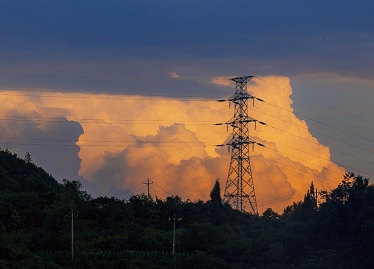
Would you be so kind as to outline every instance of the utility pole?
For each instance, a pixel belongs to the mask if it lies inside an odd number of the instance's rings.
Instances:
[[[73,211],[72,209],[71,216],[71,257],[72,261],[74,258],[74,228],[73,218],[74,214],[73,216]]]
[[[176,218],[174,213],[173,218],[173,248],[172,246],[173,259],[174,261],[175,251],[175,234]],[[176,221],[180,221],[183,219],[181,218],[180,218]],[[169,221],[171,220],[169,217]]]
[[[149,187],[150,189],[150,184],[153,184],[153,182],[150,182],[149,178],[147,181],[147,182],[142,183],[147,185],[148,193],[147,195],[148,199],[151,199],[150,192]]]
[[[254,99],[261,101],[262,100],[253,96],[247,92],[247,82],[253,78],[253,76],[245,76],[232,78],[230,80],[236,82],[236,90],[234,95],[228,100],[234,104],[234,116],[227,124],[233,128],[233,135],[231,139],[227,144],[231,150],[231,158],[227,180],[224,195],[224,202],[228,202],[230,204],[236,209],[242,212],[244,211],[247,204],[249,204],[251,213],[258,214],[257,204],[250,162],[249,153],[254,149],[254,144],[263,145],[250,139],[248,124],[250,123],[254,123],[256,128],[256,122],[264,125],[266,124],[248,116],[248,103],[250,98],[254,104]],[[218,100],[220,102],[227,100]]]
[[[175,215],[174,213],[173,222],[173,250],[172,248],[173,254],[173,259],[174,261],[175,249]]]

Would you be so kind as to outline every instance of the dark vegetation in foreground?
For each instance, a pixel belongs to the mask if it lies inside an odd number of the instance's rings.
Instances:
[[[101,197],[94,199],[82,190],[79,182],[65,180],[60,184],[42,169],[33,165],[29,155],[22,159],[7,151],[0,151],[0,268],[374,268],[374,186],[368,183],[368,179],[348,173],[337,188],[329,192],[320,193],[317,207],[313,183],[303,201],[287,207],[281,215],[269,209],[259,216],[238,212],[226,204],[222,204],[218,184],[213,187],[210,200],[206,202],[200,201],[195,202],[183,201],[177,196],[169,197],[165,200],[150,200],[144,195],[135,195],[127,202],[113,198]],[[172,254],[173,222],[168,219],[174,215],[182,220],[176,223],[176,253],[174,259]],[[71,210],[77,214],[74,218],[74,262],[71,261]]]

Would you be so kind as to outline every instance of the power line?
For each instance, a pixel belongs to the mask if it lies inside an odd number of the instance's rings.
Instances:
[[[121,197],[125,195],[125,193],[130,192],[135,188],[141,185],[143,183],[138,183],[138,184],[128,189],[121,192],[120,194],[116,195],[116,197]]]
[[[134,195],[132,194],[140,193],[138,192],[146,187],[142,185],[144,184],[139,183],[141,184],[137,184],[135,188],[132,188],[131,192],[127,191],[128,192],[123,194],[119,197],[127,196],[126,197],[130,198],[130,197]],[[124,199],[127,200],[129,199]]]
[[[359,119],[368,123],[374,124],[374,122],[370,121],[367,120],[360,117],[358,117],[346,111],[338,109],[332,106],[328,105],[324,103],[313,99],[305,96],[299,93],[293,91],[292,94],[295,94],[300,96],[306,99],[310,100],[314,102],[322,105],[337,111],[353,117],[357,119]],[[265,82],[271,84],[275,84],[273,83],[269,82],[264,79],[258,77],[254,77],[261,80]]]
[[[263,206],[269,204],[278,203],[279,201],[287,199],[292,198],[296,195],[297,196],[305,195],[308,193],[306,192],[297,192],[294,194],[280,197],[270,200],[264,201],[258,205]],[[332,189],[328,190],[331,191],[331,190]]]
[[[168,80],[177,79],[172,77],[171,76],[170,74],[166,75],[166,73],[163,77],[159,76],[137,76],[137,77],[133,75],[131,76],[126,76],[120,73],[110,73],[88,72],[73,72],[79,74],[83,74],[81,75],[74,75],[52,74],[41,74],[31,73],[27,74],[23,73],[24,74],[18,73],[0,73],[0,76],[12,76],[35,77],[42,77],[65,78],[82,78],[82,79],[86,78],[109,79],[132,80],[140,80],[138,79],[147,80]],[[57,73],[61,73],[59,72],[54,72]]]
[[[341,131],[342,131],[342,130],[338,130]],[[142,100],[144,100],[143,98]],[[331,127],[330,125],[329,127]],[[300,126],[299,125],[299,127],[300,127]],[[302,127],[301,126],[301,128],[302,128]],[[345,131],[343,131],[343,132],[344,132]],[[338,139],[338,141],[339,141],[339,140]],[[342,141],[341,140],[341,142],[342,142]]]
[[[161,189],[166,193],[170,195],[171,196],[173,195],[167,191],[160,186],[155,182],[154,183],[155,185]]]
[[[161,187],[155,182],[150,183],[147,187],[145,187],[143,182],[141,182],[127,190],[124,191],[117,195],[116,197],[122,197],[126,195],[128,196],[132,196],[133,193],[136,193],[145,188],[146,189],[149,187],[151,189],[156,193],[160,195],[161,196],[165,197],[165,195],[162,195],[153,188],[150,184],[152,184],[152,183],[169,195],[172,196],[172,194],[167,191],[163,188]]]
[[[214,125],[211,123],[217,121],[185,121],[176,119],[158,120],[121,120],[109,119],[111,120],[105,119],[89,119],[85,118],[79,119],[69,119],[65,117],[56,117],[58,118],[49,117],[35,116],[37,117],[27,116],[0,116],[0,121],[9,121],[32,122],[50,122],[67,123],[71,123],[72,121],[80,123],[90,123],[111,124],[115,123],[120,124],[157,124],[161,125],[164,124],[168,124],[179,125]]]
[[[279,203],[280,201],[292,198],[296,197],[294,196],[299,196],[304,195],[308,192],[297,192],[291,195],[284,196],[269,200],[265,201],[264,201],[258,204],[259,206],[263,206],[268,204]]]
[[[42,139],[18,138],[10,137],[8,138],[0,138],[0,139],[5,140],[11,140],[34,141],[38,141],[71,142],[79,142],[75,139]],[[133,140],[117,140],[119,141],[113,140],[85,140],[80,142],[109,143],[133,143]],[[193,144],[199,144],[204,142],[198,142],[176,141],[140,141],[143,143],[153,143],[151,144],[169,143],[176,144],[174,143]],[[271,128],[284,132],[302,139],[315,144],[320,145],[320,144],[315,142],[293,134],[283,130],[267,125]],[[370,162],[342,152],[338,151],[333,148],[329,148],[332,150],[359,160],[374,164]],[[45,144],[37,143],[39,144],[31,143],[11,143],[17,145],[57,145],[55,144]],[[78,144],[78,146],[112,146],[114,145],[103,144],[89,145],[91,144]],[[204,146],[212,146],[214,145],[209,145],[206,143],[218,144],[215,142],[206,142]],[[69,144],[64,144],[60,146],[72,146]],[[277,143],[285,145],[284,143],[278,142]],[[294,149],[299,150],[293,147],[287,146]],[[0,143],[1,144],[10,144],[9,143]],[[300,150],[300,151],[310,154],[304,151]],[[319,156],[313,155],[319,158]],[[364,172],[369,175],[371,174]],[[211,125],[210,123],[206,125]],[[114,146],[119,146],[118,144]],[[152,123],[154,122],[149,122]]]
[[[142,76],[141,78],[147,78],[143,76],[148,76],[158,77],[162,76],[166,79],[174,79],[170,74],[155,74],[157,73],[149,74],[132,73],[124,72],[125,73],[119,72],[94,72],[76,71],[58,70],[52,71],[54,70],[32,70],[32,72],[42,72],[65,73],[91,74],[117,75],[122,77],[125,75],[138,76]],[[342,110],[333,107],[305,96],[294,91],[293,94],[296,94],[304,98],[320,104],[335,110],[346,114],[361,120],[369,123],[374,124],[374,122],[369,121]],[[199,74],[197,75],[180,75],[180,77],[221,77],[225,75],[220,74]],[[23,71],[31,71],[28,69],[18,69],[4,68],[0,68],[0,70]],[[201,96],[175,96],[175,98],[190,98],[188,97],[195,98],[193,97],[204,98]],[[38,92],[42,91],[47,92],[53,92],[64,93],[60,91],[42,90],[30,90],[33,91]],[[168,97],[174,98],[166,95],[152,95],[155,97]],[[269,82],[262,78],[254,77],[263,81],[270,84],[275,84],[273,83]],[[69,93],[80,93],[87,94],[87,92],[77,91],[74,92],[70,91]],[[139,77],[135,77],[132,79],[139,79]],[[90,93],[93,94],[99,94],[97,93]],[[208,98],[212,98],[210,95],[207,99]],[[42,76],[48,76],[47,74]],[[79,77],[78,75],[73,77]],[[21,91],[27,91],[26,89]],[[100,94],[106,94],[105,92]],[[145,100],[143,99],[137,99],[140,100]],[[13,73],[9,75],[14,75]],[[116,97],[112,99],[117,99]],[[354,126],[358,128],[360,127]]]
[[[9,137],[7,138],[0,138],[0,139],[5,140],[11,140],[34,141],[48,141],[69,142],[79,142],[75,139],[44,139],[38,138],[40,139],[20,138]],[[122,143],[135,142],[130,140],[121,140],[117,141],[111,140],[84,140],[83,142],[89,142],[112,143]],[[320,144],[305,138],[296,135],[280,129],[269,125],[266,125],[272,128],[284,132],[299,138],[315,144],[320,145]],[[145,122],[139,122],[130,120],[130,122],[123,122],[126,124],[160,124],[161,122],[155,122],[150,120]],[[156,141],[143,141],[143,143],[154,143],[152,144],[159,143],[204,143],[202,142],[187,142],[183,141],[179,142],[175,141],[171,142],[166,141],[162,142]],[[194,123],[195,121],[191,121],[192,124],[188,122],[182,123],[175,123],[172,125],[208,125],[209,126],[214,124],[202,123]],[[331,150],[335,151],[353,158],[373,164],[374,164],[370,162],[356,157],[334,149],[334,148],[330,147]],[[108,146],[106,145],[83,145],[78,146]],[[26,144],[29,145],[42,145],[40,144]],[[26,145],[25,143],[19,144],[16,145]],[[205,142],[208,143],[213,143],[218,144],[215,142]],[[55,145],[53,144],[42,144],[45,145]],[[200,121],[202,122],[209,122],[207,121]],[[25,117],[28,118],[33,118],[31,117]],[[277,142],[281,144],[283,143]],[[290,147],[294,149],[296,148]],[[317,157],[319,156],[313,155]],[[128,120],[123,120],[126,121]],[[6,143],[1,143],[4,144]]]
[[[324,123],[313,119],[298,113],[289,111],[290,110],[285,109],[273,104],[266,102],[268,104],[278,108],[294,114],[305,118],[323,125],[339,131],[356,137],[367,141],[373,143],[374,143],[374,141],[351,133],[340,129]],[[366,130],[364,130],[373,134],[372,132]],[[304,128],[302,127],[298,126],[301,128]]]
[[[208,97],[204,98],[204,96],[184,96],[152,95],[148,95],[147,94],[148,98],[141,97],[137,98],[133,97],[123,97],[126,96],[131,96],[129,95],[110,94],[106,93],[82,93],[87,96],[80,96],[52,95],[30,94],[24,94],[4,93],[0,93],[0,96],[13,96],[36,97],[52,98],[75,99],[84,99],[113,100],[117,100],[121,99],[125,101],[133,101],[156,100],[157,102],[157,98],[179,99],[185,101],[194,101],[211,102],[215,102],[217,99],[209,99],[213,97]],[[113,95],[113,97],[102,97],[96,95]],[[57,92],[55,93],[67,94],[62,92]],[[88,96],[90,95],[95,95],[97,96]],[[139,95],[132,95],[135,96],[141,96]],[[0,90],[1,91],[7,91],[5,90]],[[69,94],[73,92],[68,92]]]
[[[310,174],[317,177],[333,182],[339,184],[338,182],[334,181],[324,177],[311,173],[302,170],[292,166],[270,159],[267,159],[267,160],[281,164],[289,167],[300,171],[304,173]],[[280,200],[287,199],[287,198],[291,198],[296,194],[294,194],[286,196],[282,197],[281,197],[271,200],[260,203],[259,206],[262,206],[267,204],[276,203]],[[267,203],[270,202],[272,203]],[[274,201],[276,202],[273,202]]]
[[[268,102],[265,102],[271,105],[277,107],[291,113],[301,116],[329,127],[348,134],[354,136],[372,143],[374,143],[374,141],[351,133],[340,129],[321,122],[315,120],[305,116],[288,110],[277,106]],[[274,118],[276,118],[294,125],[298,126],[299,128],[303,128],[319,134],[338,141],[349,145],[353,146],[355,146],[351,144],[335,138],[331,137],[310,129],[308,128],[303,127],[288,121],[283,120],[277,117]],[[86,123],[92,123],[90,122],[97,123],[95,122],[102,119],[81,119],[81,120],[83,124],[83,120]],[[94,98],[97,99],[118,99],[115,97],[103,97],[101,98]],[[358,147],[358,148],[374,153],[374,152],[360,147]],[[193,123],[194,126],[195,125],[209,125],[207,124],[203,124]],[[51,122],[57,122],[60,120],[58,119],[54,119],[56,120],[51,120]],[[272,117],[274,117],[274,116],[268,114],[263,112],[261,112]],[[122,124],[130,124],[132,123],[122,122]],[[138,122],[137,124],[150,124],[148,123],[142,123]],[[9,116],[4,118],[7,119],[12,118]],[[142,99],[136,99],[139,100],[144,100],[144,98],[140,98]],[[87,98],[85,97],[76,97],[79,98]],[[62,122],[66,122],[66,119],[61,119],[65,121]],[[120,120],[113,120],[115,121],[120,122]],[[253,109],[254,110],[258,112],[260,112],[260,111]],[[47,122],[50,120],[43,120]],[[75,97],[68,97],[71,98],[77,98]],[[192,124],[185,124],[188,125],[192,125]],[[4,120],[5,119],[0,119],[0,120]],[[208,101],[206,100],[204,99],[204,101]]]
[[[304,173],[305,173],[321,178],[326,180],[329,181],[336,183],[339,183],[337,182],[332,180],[321,176],[317,175],[313,173],[308,172],[298,168],[294,167],[290,165],[285,164],[274,160],[272,159],[265,159],[271,161],[271,162],[275,162],[288,167],[292,168],[296,170],[298,170]]]
[[[86,140],[80,141],[76,139],[59,139],[39,138],[18,138],[10,137],[8,138],[0,138],[0,140],[14,140],[35,141],[46,141],[67,142],[98,142],[103,143],[101,142],[116,143],[126,143],[130,142],[143,143],[153,143],[157,144],[162,143],[180,143],[199,144],[203,144],[205,143],[200,141],[160,141],[142,140],[138,139],[128,140]],[[218,142],[204,142],[206,143],[212,144],[216,144]]]
[[[155,194],[155,197],[157,197],[156,194],[160,196],[161,197],[166,198],[166,196],[161,194],[154,189],[154,188],[150,186],[150,187]]]
[[[282,121],[296,126],[302,129],[305,129],[311,132],[317,133],[318,134],[329,138],[340,142],[357,148],[371,153],[374,153],[374,151],[372,151],[368,149],[363,148],[347,142],[341,140],[324,134],[320,132],[316,131],[313,130],[305,127],[303,127],[299,125],[286,120],[280,118],[258,110],[251,108],[249,108],[260,113],[262,113],[269,116],[277,119]]]
[[[68,91],[66,92],[58,90],[47,90],[39,89],[35,90],[31,89],[5,88],[0,90],[0,95],[9,96],[24,96],[37,97],[60,98],[81,99],[118,100],[119,98],[123,100],[135,100],[139,101],[148,100],[154,100],[158,101],[158,98],[175,99],[180,99],[186,101],[192,101],[217,102],[215,101],[221,97],[214,96],[194,95],[179,95],[153,94],[147,94],[146,96],[138,94],[116,94],[104,92],[73,91]],[[46,95],[36,94],[41,92],[44,93],[56,94],[54,95]],[[70,94],[75,94],[75,96],[61,96],[62,93],[63,95]],[[16,91],[16,94],[7,92]],[[22,94],[18,92],[26,92],[27,94],[24,93]],[[34,92],[35,94],[31,94],[28,92]],[[99,95],[107,95],[105,97]],[[89,95],[96,95],[93,97]]]
[[[364,119],[360,117],[358,117],[350,113],[349,113],[346,111],[341,110],[328,105],[323,103],[310,98],[296,92],[293,92],[293,93],[302,97],[306,99],[310,100],[314,102],[322,105],[328,107],[337,111],[353,117],[357,119],[359,119],[368,123],[374,124],[374,122]]]
[[[73,70],[75,71],[65,70],[51,70],[35,69],[9,68],[0,68],[0,70],[12,71],[35,72],[58,73],[65,73],[84,74],[88,74],[111,75],[128,76],[151,77],[158,77],[162,78],[173,79],[187,77],[219,77],[226,76],[223,74],[212,73],[210,74],[197,74],[193,75],[189,74],[178,74],[178,77],[172,77],[171,74],[173,72],[163,73],[145,73],[123,72],[109,72],[87,71],[79,71]],[[138,77],[135,78],[138,79]],[[47,76],[49,75],[44,75]]]
[[[149,147],[180,147],[180,145],[158,146],[156,145],[165,144],[201,144],[204,142],[198,142],[176,141],[140,141],[122,140],[118,141],[100,140],[86,140],[83,142],[114,143],[132,143],[137,142],[154,144]],[[47,144],[25,143],[10,143],[0,142],[0,144],[15,145],[33,145],[56,146],[90,146],[122,146],[124,145],[102,144],[95,145],[73,144],[75,145],[69,144],[63,144],[59,145],[53,144]],[[13,138],[0,138],[0,139],[5,140],[10,139],[14,140],[37,141],[44,141],[65,142],[78,142],[77,140],[61,139],[35,139]],[[275,142],[285,146],[318,158],[324,160],[331,161],[330,159],[322,158],[321,157],[293,147],[277,141]],[[282,154],[307,162],[307,161],[297,157],[292,156],[288,154],[267,147],[268,149],[273,150]],[[336,164],[350,168],[368,175],[374,176],[372,174],[341,164],[335,162]],[[211,144],[204,143],[204,146],[207,147],[216,146],[217,143],[211,142],[207,142]],[[138,145],[125,145],[131,147],[138,147]],[[256,134],[256,136],[261,137],[268,139],[266,137]],[[139,146],[143,147],[148,146],[140,144]],[[356,157],[351,156],[359,160],[362,160]],[[336,172],[334,171],[325,167],[325,169],[331,170],[331,171]],[[311,163],[312,164],[318,166],[318,165]]]
[[[360,149],[372,153],[374,153],[374,151],[369,150],[341,140],[321,133],[313,130],[309,128],[303,127],[299,125],[294,123],[269,114],[255,109],[253,108],[249,108],[257,112],[262,113],[269,116],[280,120],[285,122],[296,126],[300,128],[308,130],[308,131],[316,133],[329,138],[340,142]],[[305,116],[277,106],[268,102],[265,102],[271,105],[287,111],[288,112],[293,113],[317,122],[324,125],[337,130],[357,137],[372,143],[374,143],[374,141],[362,137],[345,131],[340,129],[318,121],[309,118]],[[297,136],[298,137],[306,140],[307,141],[314,143],[316,142],[314,142],[301,137]],[[279,129],[274,127],[272,127],[272,128],[288,133],[288,132]],[[345,154],[351,157],[355,157],[348,154]],[[342,153],[342,152],[336,150],[337,152]],[[319,144],[320,143],[315,143],[317,144]]]
[[[349,125],[357,129],[359,129],[363,131],[365,131],[371,134],[374,134],[374,132],[368,130],[352,124],[330,116],[322,113],[305,107],[297,104],[295,103],[292,104],[296,106],[297,106],[309,111],[323,116],[335,120],[333,121],[338,121],[347,125]],[[281,108],[291,113],[295,113],[291,111],[283,108]],[[304,117],[303,115],[299,114],[300,116]]]
[[[348,134],[354,136],[372,143],[374,143],[374,141],[351,133],[340,129],[321,122],[315,120],[294,112],[277,106],[268,102],[265,102],[271,105],[277,107],[286,111],[314,121],[329,127]],[[95,122],[101,119],[81,119],[85,121],[85,123],[89,123],[91,121]],[[329,136],[326,137],[328,137],[347,144],[352,146],[352,144],[344,142],[345,141],[338,140]],[[115,97],[102,97],[102,99],[118,99]],[[293,124],[301,128],[307,129],[307,128],[297,125],[291,122],[288,123]],[[316,133],[326,136],[326,135],[319,133],[319,132],[308,129],[309,130]],[[85,97],[66,97],[69,98],[87,98]],[[140,98],[142,99],[136,99],[139,100],[144,100],[144,98]],[[260,112],[260,111],[253,109],[254,110],[258,112]],[[270,114],[264,113],[265,114],[271,116]],[[146,124],[144,123],[137,123],[140,124]],[[54,122],[59,120],[53,120]],[[195,123],[194,124],[198,125],[200,124]],[[7,117],[6,119],[7,119],[11,117]],[[94,98],[97,99],[101,99],[99,98]],[[206,100],[204,99],[204,101],[208,101]],[[281,120],[283,119],[277,118]],[[362,148],[361,148],[359,149],[364,149]],[[205,125],[203,124],[202,124],[201,125]]]
[[[275,127],[273,127],[269,125],[267,125],[268,127],[284,132],[299,138],[309,142],[318,145],[322,145],[318,143],[305,138],[288,132]],[[345,155],[356,159],[370,164],[374,164],[374,163],[371,162],[354,156],[343,152],[330,147],[328,148],[331,150]]]
[[[295,148],[291,146],[285,144],[278,141],[276,141],[272,140],[278,144],[285,146],[290,148],[307,154],[318,158],[322,160],[330,161],[331,163],[331,160],[326,158],[323,158],[319,156],[305,151],[300,149]],[[364,171],[359,170],[355,168],[350,167],[346,165],[335,162],[332,162],[340,166],[346,167],[368,175],[370,175],[374,177],[374,174],[371,174]],[[256,134],[256,136],[265,139],[270,139],[266,137],[264,137],[266,136]],[[352,156],[348,155],[348,156],[353,157],[359,160],[362,160]],[[266,147],[269,149],[271,149],[272,148]],[[317,144],[319,145],[320,144],[316,143]],[[333,149],[331,148],[330,148],[328,149]],[[311,140],[310,142],[312,142]]]
[[[325,169],[338,174],[343,176],[345,175],[341,173],[330,169],[326,167],[318,165],[308,161],[302,159],[291,155],[286,153],[281,152],[275,149],[272,149],[268,147],[264,147],[275,152],[277,152],[283,155],[285,155],[302,161],[308,163]]]
[[[10,137],[8,138],[0,138],[0,139],[5,140],[10,140],[33,141],[43,141],[64,142],[79,142],[75,139],[45,139],[37,138],[39,139],[22,138],[18,138]],[[176,144],[200,144],[204,142],[174,141],[140,141],[141,143],[162,144],[169,144],[167,143]],[[137,141],[132,140],[85,140],[80,142],[109,143],[133,143]],[[76,146],[69,144],[58,145],[54,144],[28,143],[7,143],[3,142],[5,143],[0,143],[1,144],[27,145],[45,145],[68,146]],[[267,125],[268,126],[277,130],[282,131],[289,134],[305,140],[312,143],[319,145],[320,144],[290,133],[280,129]],[[94,145],[86,144],[75,144],[81,146],[120,146],[122,145],[104,144],[98,144]],[[322,158],[318,156],[290,146],[280,142],[276,142],[278,143],[299,151],[309,154],[322,159]],[[337,151],[338,152],[346,155],[361,161],[364,161],[368,163],[374,164],[370,162],[356,157],[343,152]],[[205,146],[212,146],[218,143],[215,142],[205,142]],[[331,150],[336,151],[334,148],[330,148]],[[257,136],[262,137],[258,133]],[[346,166],[349,168],[354,169],[350,167]],[[369,175],[371,174],[364,172]],[[211,143],[212,145],[207,144]],[[129,145],[132,146],[134,145]],[[362,172],[364,171],[359,171]]]
[[[0,141],[0,145],[4,145],[8,146],[12,145],[19,146],[55,146],[60,147],[58,146],[65,147],[70,147],[74,146],[85,147],[104,147],[106,146],[123,148],[124,145],[96,144],[97,145],[91,144],[82,145],[80,144],[58,144],[28,143],[1,143]],[[184,144],[180,145],[126,145],[126,147],[132,147],[136,148],[151,147],[170,148],[191,147],[216,147],[216,144],[212,145],[182,145]],[[188,142],[184,143],[188,144]],[[202,142],[199,143],[203,144]]]
[[[274,127],[270,125],[267,124],[265,125],[276,130],[281,131],[304,140],[317,145],[322,145],[319,143],[315,142],[308,139],[291,133],[281,129]],[[360,158],[354,156],[335,149],[331,147],[328,148],[331,149],[331,150],[345,155],[356,159],[364,162],[369,163],[374,165],[374,163]],[[272,117],[294,125],[307,130],[314,132],[315,131],[311,130],[308,128],[303,127],[288,121],[282,119],[278,117],[273,116],[263,112],[256,110],[258,112],[263,113]],[[374,153],[374,152],[370,151],[371,150],[364,149],[355,145],[342,141],[329,136],[326,136],[330,138],[349,145]],[[314,155],[315,156],[319,158],[321,157]],[[278,142],[277,143],[281,144],[283,143]],[[261,136],[257,134],[255,134],[258,136]]]

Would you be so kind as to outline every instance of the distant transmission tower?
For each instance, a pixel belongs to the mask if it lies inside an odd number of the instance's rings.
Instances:
[[[252,76],[247,76],[243,77],[238,77],[230,79],[236,83],[236,90],[234,95],[228,100],[234,104],[234,116],[227,124],[233,127],[233,134],[232,138],[227,144],[231,149],[231,160],[226,185],[224,195],[224,201],[229,203],[236,209],[243,212],[249,203],[251,213],[258,214],[257,204],[256,199],[249,154],[253,150],[254,144],[263,145],[255,142],[249,138],[249,134],[248,123],[253,122],[256,124],[256,120],[248,116],[248,102],[250,98],[254,103],[254,99],[263,100],[251,96],[247,91],[247,82],[254,77]],[[264,124],[262,121],[258,123]]]

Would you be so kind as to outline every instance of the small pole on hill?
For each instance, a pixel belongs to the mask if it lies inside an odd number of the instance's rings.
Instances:
[[[173,219],[173,249],[172,247],[173,261],[175,258],[175,231],[176,223],[175,225],[176,218],[174,213],[173,217],[172,221]],[[182,219],[183,218],[178,218],[177,221],[181,221]],[[172,218],[169,218],[169,222],[171,219]]]
[[[150,188],[150,184],[153,184],[153,182],[150,182],[149,178],[147,181],[147,182],[142,183],[147,185],[148,193],[148,195],[147,196],[150,201],[151,198],[149,188]]]
[[[174,259],[175,251],[175,215],[174,213],[173,222],[174,222],[173,225],[173,261],[175,258]]]
[[[73,211],[72,209],[71,216],[71,258],[73,261],[74,257],[74,235],[73,220]]]

